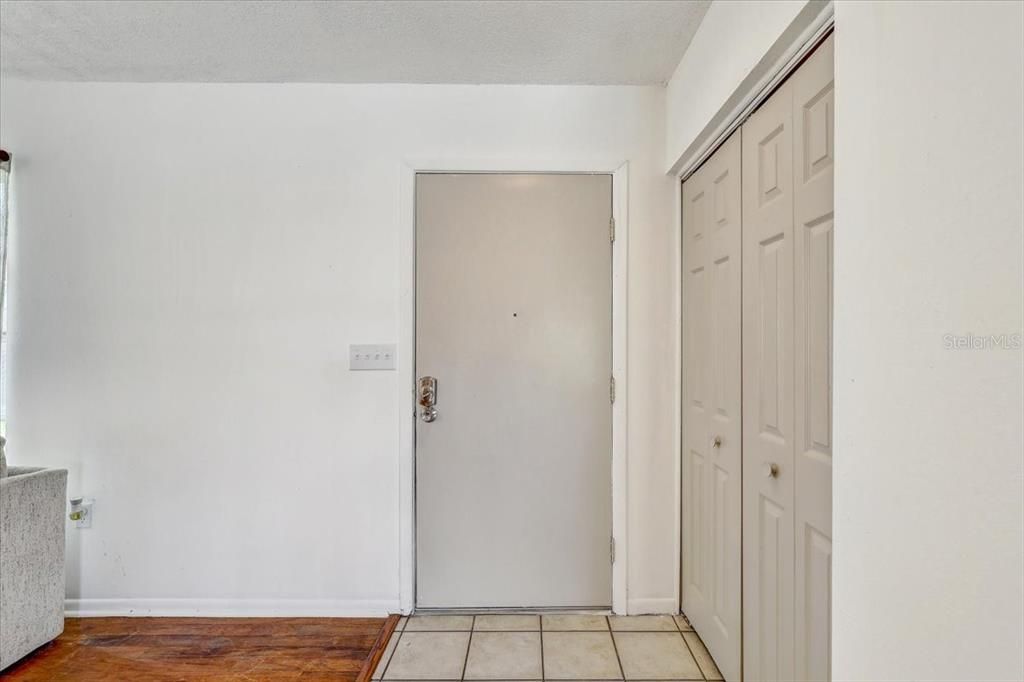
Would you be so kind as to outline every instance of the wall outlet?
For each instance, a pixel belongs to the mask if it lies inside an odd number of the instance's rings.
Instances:
[[[349,345],[349,367],[351,371],[368,370],[394,370],[396,366],[396,348],[394,344],[364,344],[356,345]]]
[[[91,528],[93,515],[94,500],[90,498],[71,498],[71,510],[69,516],[75,523],[75,528]]]

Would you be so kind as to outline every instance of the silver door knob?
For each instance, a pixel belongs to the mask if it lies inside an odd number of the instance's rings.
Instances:
[[[421,419],[426,423],[431,423],[436,420],[438,412],[437,412],[436,408],[429,407],[423,409],[421,413]]]
[[[721,447],[722,441],[722,440],[721,436],[715,436],[713,440],[712,441],[712,447],[717,448]]]
[[[779,470],[778,464],[774,463],[766,463],[764,467],[765,476],[768,478],[777,478]]]

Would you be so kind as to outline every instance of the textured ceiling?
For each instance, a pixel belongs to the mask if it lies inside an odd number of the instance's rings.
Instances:
[[[456,1],[158,0],[1,0],[0,5],[0,69],[6,74],[27,79],[89,81],[504,83],[543,84],[662,84],[669,78],[702,19],[709,2],[670,0],[585,1],[581,0]]]

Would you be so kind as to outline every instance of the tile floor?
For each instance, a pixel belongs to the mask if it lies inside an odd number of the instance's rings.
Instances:
[[[488,680],[508,682],[535,680],[655,680],[668,682],[718,680],[722,678],[712,658],[684,616],[527,615],[416,615],[401,620],[372,679],[387,682],[421,680]]]

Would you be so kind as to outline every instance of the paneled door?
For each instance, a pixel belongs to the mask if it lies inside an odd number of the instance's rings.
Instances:
[[[746,680],[826,680],[830,679],[831,571],[831,387],[834,108],[833,103],[833,40],[830,36],[743,126],[744,290],[743,294],[744,470],[744,668]]]
[[[728,681],[741,680],[741,504],[742,500],[741,445],[741,263],[741,135],[737,131],[683,186],[683,289],[684,379],[683,535],[682,606]]]
[[[795,410],[794,415],[795,475],[795,679],[811,681],[829,680],[830,672],[832,505],[832,370],[831,355],[833,256],[833,226],[834,98],[833,39],[829,37],[791,78],[793,86],[794,136],[794,297]]]
[[[582,607],[607,609],[611,603],[611,493],[612,245],[608,231],[612,207],[611,175],[578,174],[419,174],[416,181],[416,371],[426,404],[418,409],[416,437],[416,599],[418,608]]]
[[[743,280],[744,539],[743,543],[744,623],[744,680],[751,681],[793,680],[793,628],[794,550],[793,499],[796,478],[793,465],[794,407],[793,176],[792,81],[788,81],[743,125],[743,205],[744,221]]]

